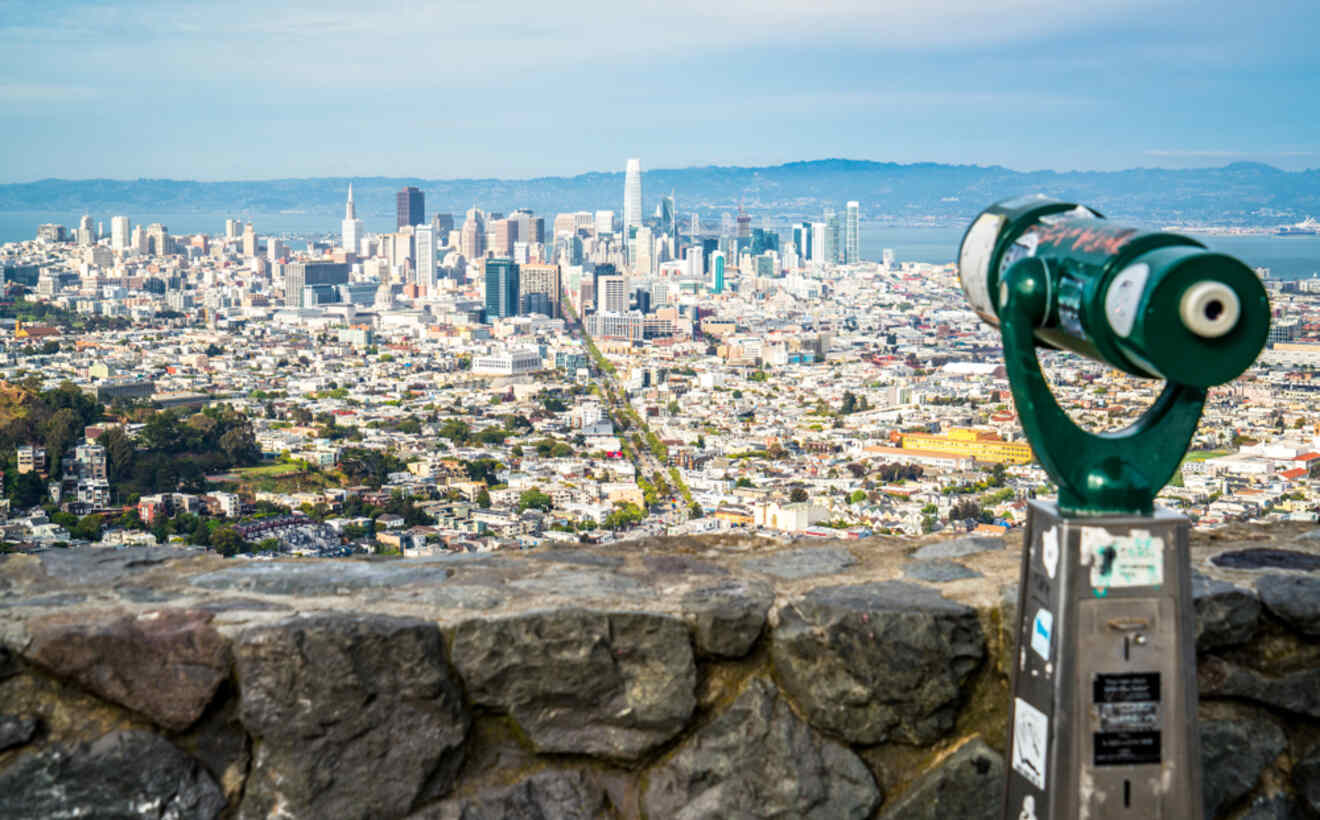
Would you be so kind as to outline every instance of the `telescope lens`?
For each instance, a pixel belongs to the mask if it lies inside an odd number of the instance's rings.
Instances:
[[[1183,323],[1189,331],[1204,338],[1218,338],[1230,332],[1236,325],[1240,316],[1240,302],[1233,289],[1219,281],[1201,281],[1186,289],[1180,301],[1180,313]]]

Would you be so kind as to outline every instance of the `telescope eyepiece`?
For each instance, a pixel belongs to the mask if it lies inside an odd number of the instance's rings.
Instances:
[[[1180,318],[1189,331],[1204,338],[1216,338],[1226,335],[1236,326],[1241,314],[1240,300],[1234,290],[1222,282],[1212,280],[1195,283],[1185,291],[1180,301]]]

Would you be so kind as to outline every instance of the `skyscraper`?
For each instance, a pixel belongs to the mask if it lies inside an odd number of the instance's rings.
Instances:
[[[826,241],[823,251],[823,260],[829,263],[836,263],[842,261],[843,255],[843,234],[842,223],[838,215],[833,209],[827,208],[824,212],[824,221],[826,225]]]
[[[492,258],[485,261],[485,305],[487,320],[510,317],[518,315],[520,289],[519,284],[519,268],[510,258]]]
[[[660,224],[660,231],[672,237],[677,237],[677,221],[674,195],[672,191],[670,195],[662,196],[657,207],[657,214]]]
[[[812,258],[812,224],[804,222],[793,227],[793,242],[797,249],[798,256],[804,261]]]
[[[844,263],[855,263],[860,261],[860,225],[859,202],[850,200],[846,205],[846,212],[844,258]]]
[[[96,241],[96,234],[93,225],[93,221],[90,215],[85,214],[80,220],[78,229],[76,234],[77,242],[80,246],[90,246]]]
[[[414,232],[414,239],[416,258],[416,283],[423,288],[428,296],[434,296],[436,292],[436,232],[434,227],[430,225],[417,226]]]
[[[396,206],[397,216],[396,227],[400,228],[425,223],[425,216],[424,195],[417,187],[409,186],[398,192],[396,196]]]
[[[520,305],[525,302],[527,308],[523,313],[541,312],[554,318],[558,316],[561,296],[561,288],[560,267],[555,264],[527,264],[519,269]],[[537,305],[538,301],[543,301],[546,310],[538,310]],[[544,300],[528,299],[540,295]]]
[[[640,162],[640,158],[629,158],[626,164],[623,225],[625,235],[629,233],[632,228],[640,227],[642,223],[642,186]]]
[[[130,219],[126,216],[113,216],[111,220],[111,244],[112,250],[121,251],[128,249],[130,246],[131,236]]]
[[[479,259],[486,254],[486,228],[484,216],[480,210],[473,208],[468,211],[460,232],[460,253],[469,260]]]
[[[345,250],[354,253],[358,253],[360,240],[362,236],[362,221],[356,217],[352,186],[350,182],[348,189],[344,220],[342,222],[342,245]]]
[[[713,283],[712,292],[715,294],[721,294],[725,286],[725,254],[721,251],[714,251],[710,257],[710,266],[713,277]]]
[[[613,233],[614,211],[599,210],[595,212],[594,221],[594,229],[597,236]]]
[[[251,259],[257,257],[257,239],[255,233],[253,223],[247,223],[244,228],[242,236],[243,254],[245,258]]]

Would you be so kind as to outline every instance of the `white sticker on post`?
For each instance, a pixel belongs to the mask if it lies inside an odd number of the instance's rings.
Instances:
[[[1149,531],[1136,529],[1125,535],[1113,535],[1104,528],[1086,527],[1081,532],[1081,562],[1090,565],[1090,582],[1096,596],[1104,597],[1109,589],[1142,586],[1159,586],[1163,584],[1164,542],[1162,538],[1152,537]]]
[[[1042,538],[1041,558],[1046,573],[1051,580],[1055,577],[1059,555],[1058,532],[1057,527],[1051,527],[1043,533]]]
[[[1012,764],[1012,768],[1040,790],[1045,790],[1046,774],[1046,757],[1048,738],[1048,717],[1033,705],[1020,698],[1015,698]]]

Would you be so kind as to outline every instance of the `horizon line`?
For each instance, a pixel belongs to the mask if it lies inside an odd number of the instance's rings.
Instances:
[[[1179,173],[1225,170],[1235,166],[1258,166],[1282,174],[1306,174],[1318,172],[1320,168],[1311,168],[1289,171],[1264,162],[1240,160],[1223,164],[1176,168],[1160,166],[1134,166],[1115,170],[1081,169],[1060,170],[1045,168],[1023,170],[996,163],[989,164],[928,161],[904,162],[836,157],[827,157],[807,160],[794,160],[768,165],[736,165],[702,164],[674,167],[643,169],[643,173],[660,173],[699,170],[763,170],[778,169],[794,165],[806,165],[836,162],[901,167],[935,166],[978,169],[988,171],[1002,170],[1017,174],[1118,174],[1136,171],[1161,171]],[[551,175],[528,177],[477,176],[473,177],[439,177],[360,175],[349,175],[220,179],[153,177],[119,178],[113,177],[90,177],[78,178],[46,177],[28,180],[0,182],[3,187],[56,183],[84,183],[93,182],[136,183],[151,182],[209,184],[249,184],[296,181],[342,180],[346,182],[380,180],[421,182],[533,182],[555,180],[570,180],[592,175],[623,176],[625,171],[586,170],[573,175]]]

